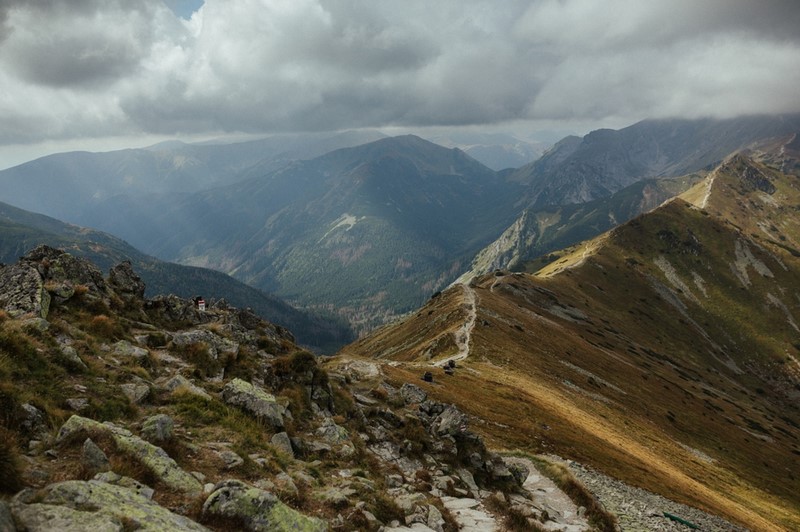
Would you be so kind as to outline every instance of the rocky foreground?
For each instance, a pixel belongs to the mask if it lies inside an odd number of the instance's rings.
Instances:
[[[289,331],[215,300],[204,311],[191,300],[169,295],[145,301],[143,283],[127,263],[119,264],[105,278],[91,263],[44,245],[32,251],[16,264],[0,267],[0,460],[0,530],[381,530],[455,530],[462,526],[492,530],[515,516],[523,527],[557,529],[558,522],[524,486],[530,468],[488,451],[481,437],[469,430],[468,418],[454,406],[430,400],[424,390],[412,383],[388,383],[375,364],[352,362],[328,372],[315,356],[297,347]]]

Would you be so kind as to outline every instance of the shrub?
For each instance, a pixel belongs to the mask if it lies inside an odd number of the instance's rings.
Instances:
[[[22,488],[23,484],[17,452],[16,448],[14,444],[15,439],[13,434],[6,430],[0,430],[0,492],[7,493],[14,493],[18,491]]]
[[[112,340],[121,339],[124,335],[124,331],[117,321],[105,314],[99,314],[92,318],[89,323],[87,329],[94,334],[103,338]]]

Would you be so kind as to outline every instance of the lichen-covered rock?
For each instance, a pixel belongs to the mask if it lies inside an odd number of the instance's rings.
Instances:
[[[216,360],[221,357],[230,356],[234,357],[238,354],[239,348],[239,344],[227,338],[220,336],[209,330],[203,329],[194,329],[173,334],[171,340],[174,346],[179,347],[184,347],[189,345],[202,343],[208,346],[208,353],[211,358]]]
[[[277,402],[274,396],[246,381],[236,378],[229,382],[223,389],[222,398],[225,403],[240,408],[250,414],[276,431],[282,431],[284,427],[284,416],[286,412],[285,408]]]
[[[424,402],[427,398],[427,393],[418,386],[406,382],[400,389],[400,393],[406,405],[420,403]]]
[[[150,394],[150,387],[146,384],[139,382],[135,383],[128,383],[120,385],[119,387],[123,394],[133,403],[138,405],[144,402]]]
[[[26,314],[31,314],[45,319],[49,312],[51,298],[44,287],[44,281],[38,270],[26,261],[5,267],[0,272],[0,307],[12,316],[20,316]]]
[[[175,514],[128,488],[98,481],[68,481],[49,485],[35,495],[35,503],[26,504],[27,498],[18,496],[11,504],[12,514],[23,529],[30,531],[108,531],[121,532],[125,530],[154,531],[207,531],[204,527],[186,517]]]
[[[291,439],[286,432],[280,432],[275,434],[271,438],[271,444],[279,450],[294,458],[294,451],[292,447]]]
[[[176,375],[165,382],[164,381],[163,388],[171,393],[181,392],[200,397],[206,400],[211,400],[211,396],[201,388],[197,386],[181,375]]]
[[[148,499],[152,499],[155,492],[152,488],[132,478],[120,475],[111,471],[105,471],[94,476],[93,480],[99,481],[123,487],[133,491],[138,494]]]
[[[465,431],[467,423],[467,417],[458,408],[453,405],[447,405],[441,413],[433,421],[431,427],[434,434],[438,436],[454,436]]]
[[[141,433],[144,439],[153,443],[158,443],[170,440],[172,437],[174,426],[174,422],[171,417],[164,414],[157,414],[146,419],[143,423]]]
[[[114,344],[111,354],[122,357],[132,358],[140,362],[144,361],[149,355],[149,351],[141,347],[135,346],[126,340],[121,340]]]
[[[202,486],[198,480],[182,469],[178,465],[165,451],[134,435],[128,431],[110,423],[102,423],[73,414],[62,427],[56,439],[56,443],[60,445],[80,434],[84,433],[90,435],[95,433],[108,435],[112,437],[119,451],[138,460],[158,477],[161,482],[173,489],[188,494],[198,494],[202,492]]]
[[[140,302],[144,300],[145,284],[139,276],[134,271],[132,267],[131,262],[126,260],[112,267],[109,273],[109,284],[122,299],[127,302]]]
[[[74,347],[67,345],[60,347],[60,361],[62,365],[71,370],[86,370],[87,366],[80,357]]]
[[[289,531],[322,532],[327,530],[327,524],[322,520],[304,515],[280,502],[276,496],[266,491],[251,487],[237,480],[227,480],[216,485],[213,492],[204,503],[202,515],[234,519],[243,526],[245,530],[256,532],[276,532]]]
[[[86,438],[82,447],[81,458],[81,462],[85,469],[93,473],[108,471],[111,467],[107,456],[90,438]]]
[[[530,470],[525,464],[520,461],[507,461],[506,464],[510,472],[513,477],[515,482],[521,487],[527,479],[530,474]]]
[[[320,436],[329,443],[334,444],[340,443],[349,440],[349,435],[347,429],[338,425],[330,418],[326,418],[322,426],[317,429],[316,434]]]
[[[203,313],[198,311],[191,300],[181,298],[174,295],[157,296],[144,302],[144,308],[147,314],[161,321],[165,321],[175,323],[187,323],[198,324],[210,321],[210,319],[207,313]]]
[[[20,406],[20,426],[22,433],[31,438],[40,439],[47,435],[49,430],[48,428],[45,414],[40,410],[29,403],[25,403]]]

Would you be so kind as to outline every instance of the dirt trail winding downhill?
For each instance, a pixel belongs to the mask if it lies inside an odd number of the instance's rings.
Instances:
[[[464,294],[464,303],[468,308],[467,318],[462,327],[458,329],[455,334],[455,341],[459,351],[456,354],[436,362],[435,365],[444,367],[451,361],[460,361],[466,358],[469,354],[472,332],[476,323],[477,311],[478,297],[473,288],[466,284],[460,284]]]

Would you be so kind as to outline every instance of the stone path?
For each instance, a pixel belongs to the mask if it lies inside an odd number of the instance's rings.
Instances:
[[[442,501],[445,507],[449,510],[460,526],[460,530],[466,532],[494,532],[499,530],[495,517],[486,511],[481,502],[475,499],[467,498],[442,497]]]
[[[568,532],[581,532],[589,529],[589,524],[585,517],[579,514],[578,509],[574,503],[552,480],[538,472],[534,465],[530,460],[522,458],[507,458],[506,462],[522,462],[531,472],[522,486],[532,494],[534,504],[539,508],[547,512],[551,520],[542,525],[549,530]]]

